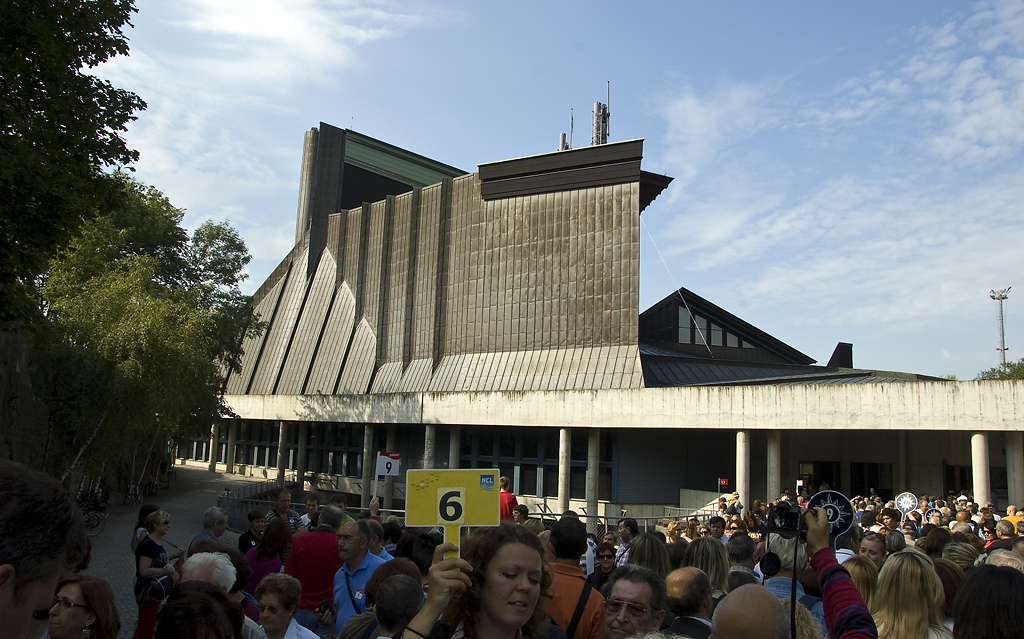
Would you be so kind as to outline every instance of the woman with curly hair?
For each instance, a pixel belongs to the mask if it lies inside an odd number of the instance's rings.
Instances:
[[[520,526],[504,523],[497,527],[478,529],[464,540],[461,557],[443,558],[444,551],[458,550],[456,546],[446,543],[437,547],[429,574],[428,596],[423,607],[402,633],[403,639],[450,639],[455,635],[469,639],[537,639],[547,630],[549,623],[541,598],[547,598],[551,579],[538,536]]]
[[[686,528],[682,535],[684,540],[691,543],[699,537],[698,531],[699,521],[695,518],[689,518]]]

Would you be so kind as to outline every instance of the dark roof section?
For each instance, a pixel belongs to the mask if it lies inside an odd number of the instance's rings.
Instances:
[[[760,365],[752,362],[728,362],[698,357],[649,344],[640,343],[641,363],[646,387],[712,386],[725,385],[778,385],[896,383],[919,381],[942,381],[937,378],[914,374],[815,366]]]
[[[640,169],[643,152],[643,139],[587,147],[483,164],[478,166],[481,185],[481,195],[484,200],[490,200],[535,194],[636,182],[641,183],[640,212],[663,191],[673,178],[651,174]]]
[[[725,327],[734,331],[753,344],[781,358],[785,363],[797,365],[809,365],[815,363],[814,359],[752,325],[713,303],[685,288],[681,287],[642,313],[640,317],[640,339],[651,341],[651,337],[645,334],[645,325],[650,325],[644,320],[656,318],[659,311],[669,305],[682,305],[680,295],[693,314],[704,316]],[[694,352],[694,348],[655,340],[663,346],[669,346],[674,350],[680,350]],[[707,353],[706,347],[702,344],[697,347]],[[684,307],[680,312],[686,312]]]

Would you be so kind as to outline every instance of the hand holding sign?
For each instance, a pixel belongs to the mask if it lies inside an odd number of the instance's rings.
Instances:
[[[854,513],[852,504],[846,496],[836,491],[826,490],[813,495],[808,502],[808,509],[819,507],[823,509],[830,527],[830,542],[834,548],[835,538],[846,532],[853,525]]]
[[[445,542],[458,545],[460,526],[499,526],[499,496],[497,488],[498,469],[486,470],[408,470],[407,475],[407,498],[406,526],[442,526],[445,532]],[[453,550],[445,556],[456,556]]]

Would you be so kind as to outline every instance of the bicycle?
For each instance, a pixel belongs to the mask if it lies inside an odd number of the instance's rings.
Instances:
[[[142,501],[142,493],[139,484],[135,483],[129,483],[124,497],[124,503],[130,506],[138,504]]]
[[[103,530],[107,516],[107,510],[108,502],[103,502],[98,495],[93,495],[79,502],[85,522],[87,535],[91,537],[99,534]]]

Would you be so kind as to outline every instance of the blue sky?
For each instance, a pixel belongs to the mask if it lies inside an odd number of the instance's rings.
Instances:
[[[136,175],[187,210],[186,225],[226,218],[241,232],[253,255],[247,291],[256,289],[293,244],[302,132],[323,122],[353,129],[472,172],[480,163],[552,151],[575,110],[574,147],[589,145],[590,111],[611,81],[611,141],[645,138],[644,169],[674,176],[676,181],[643,213],[640,309],[647,308],[681,284],[824,363],[838,341],[853,342],[856,366],[968,378],[998,363],[996,313],[988,290],[1014,286],[1005,311],[1009,358],[1023,357],[1024,237],[1024,1],[815,3],[567,2],[474,3],[187,0],[171,3],[139,0],[129,55],[102,66],[98,74],[141,95],[149,104],[126,136],[141,153]]]

